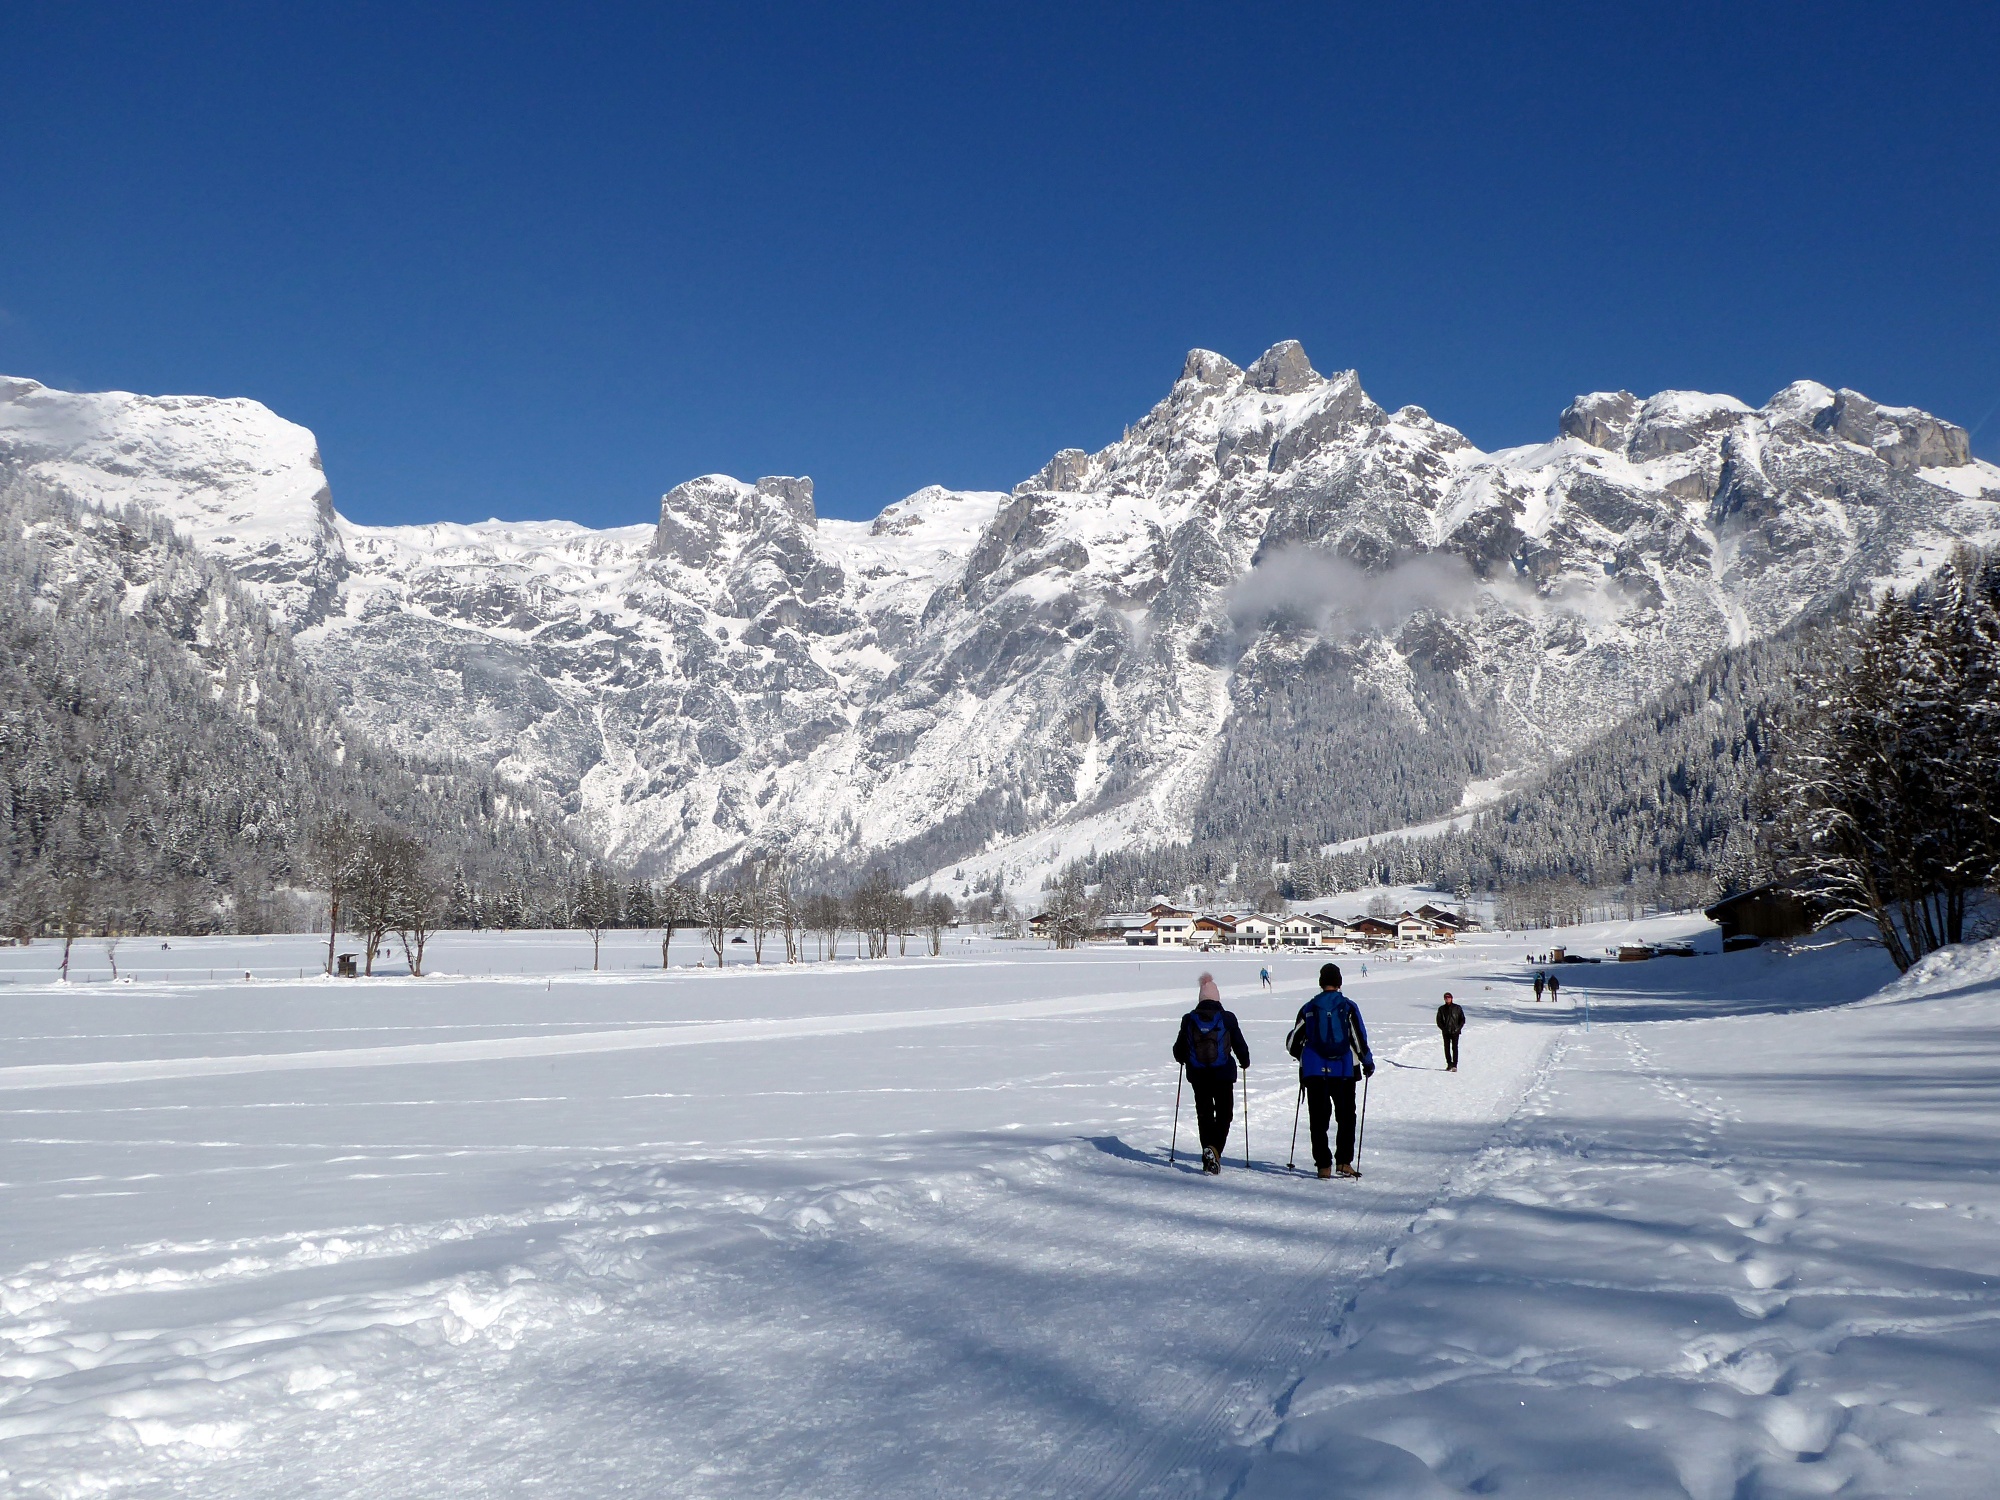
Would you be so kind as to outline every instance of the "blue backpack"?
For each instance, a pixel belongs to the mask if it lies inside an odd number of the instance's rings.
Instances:
[[[1212,1068],[1226,1066],[1230,1060],[1228,1045],[1228,1022],[1226,1013],[1218,1010],[1214,1015],[1212,1025],[1206,1022],[1198,1012],[1190,1013],[1193,1034],[1189,1051],[1189,1067]]]
[[[1300,1051],[1308,1047],[1322,1059],[1332,1062],[1351,1048],[1344,1014],[1336,1001],[1329,1003],[1325,995],[1315,997],[1310,1014],[1301,1019],[1299,1030]]]

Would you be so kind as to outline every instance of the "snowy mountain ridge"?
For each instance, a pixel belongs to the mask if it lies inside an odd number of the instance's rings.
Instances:
[[[361,527],[336,516],[311,434],[249,401],[58,393],[24,380],[0,383],[0,479],[28,477],[94,503],[153,509],[256,587],[358,724],[398,748],[464,756],[546,789],[608,856],[654,869],[701,870],[753,850],[787,849],[804,864],[890,860],[913,879],[929,871],[1012,883],[1088,849],[1299,819],[1297,835],[1328,842],[1451,813],[1471,783],[1524,772],[1580,745],[1725,646],[1766,635],[1843,592],[1920,578],[1959,541],[2000,542],[2000,468],[1971,459],[1965,431],[1926,413],[1799,381],[1760,407],[1701,393],[1591,393],[1570,403],[1551,442],[1487,454],[1416,406],[1384,412],[1350,371],[1322,377],[1290,341],[1245,367],[1198,349],[1161,403],[1099,453],[1065,450],[1008,494],[925,488],[864,523],[818,519],[809,478],[700,476],[666,493],[657,524],[598,531],[563,522]]]

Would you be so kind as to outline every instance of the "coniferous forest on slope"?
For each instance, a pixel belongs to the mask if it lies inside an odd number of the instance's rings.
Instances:
[[[575,851],[531,795],[464,766],[420,764],[382,752],[346,726],[298,666],[289,638],[223,566],[196,553],[163,521],[142,513],[103,513],[19,483],[0,488],[0,808],[5,810],[2,916],[10,929],[58,921],[80,904],[83,924],[107,930],[266,930],[298,922],[311,830],[336,812],[407,829],[452,878],[479,884],[559,882]]]

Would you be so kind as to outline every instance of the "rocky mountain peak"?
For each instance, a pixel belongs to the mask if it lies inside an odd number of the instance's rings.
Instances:
[[[778,476],[767,476],[757,480],[754,487],[757,494],[779,503],[802,525],[811,526],[816,524],[813,481],[808,477]]]
[[[1564,409],[1559,420],[1559,430],[1564,434],[1606,451],[1623,452],[1638,417],[1639,401],[1630,391],[1619,390],[1615,392],[1594,392],[1578,396]]]
[[[1753,410],[1737,398],[1688,391],[1670,390],[1657,393],[1641,403],[1626,449],[1628,455],[1639,462],[1700,448],[1705,439],[1734,427]]]
[[[683,482],[662,497],[661,514],[651,551],[655,557],[670,558],[694,569],[703,569],[742,549],[750,539],[779,532],[812,531],[817,523],[810,478],[768,475],[749,485],[728,475],[710,474]]]
[[[1225,357],[1212,351],[1198,348],[1187,353],[1179,379],[1182,383],[1191,381],[1199,385],[1213,387],[1225,386],[1243,377],[1243,370]]]
[[[1017,494],[1039,491],[1074,493],[1085,490],[1092,456],[1080,449],[1070,448],[1057,452],[1044,468],[1014,488]]]
[[[1311,365],[1301,344],[1296,340],[1285,340],[1274,345],[1256,360],[1244,374],[1246,384],[1256,389],[1282,395],[1293,394],[1310,386],[1321,378]]]
[[[1970,463],[1969,438],[1966,430],[1915,408],[1882,406],[1854,390],[1843,388],[1813,416],[1813,426],[1871,450],[1893,470],[1906,473],[1925,467],[1959,467]]]

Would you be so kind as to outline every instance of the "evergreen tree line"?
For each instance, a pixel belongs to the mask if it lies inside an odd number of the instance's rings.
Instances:
[[[1389,729],[1371,729],[1362,741],[1375,749],[1349,762],[1320,750],[1304,819],[1289,816],[1290,795],[1272,795],[1259,806],[1257,827],[1242,802],[1207,818],[1191,843],[1088,856],[1077,867],[1112,908],[1141,906],[1157,894],[1236,905],[1303,899],[1379,885],[1427,885],[1462,897],[1493,896],[1502,926],[1524,928],[1702,904],[1749,879],[1758,866],[1758,781],[1770,758],[1772,722],[1792,700],[1800,672],[1823,651],[1829,624],[1804,624],[1775,638],[1731,649],[1468,826],[1432,836],[1384,838],[1365,848],[1320,853],[1325,844],[1389,825],[1379,819],[1433,820],[1450,813],[1467,779],[1484,772],[1462,702],[1432,685],[1433,731],[1404,745]],[[1307,683],[1289,696],[1286,732],[1311,745],[1314,715],[1341,711],[1339,699]],[[1410,759],[1383,791],[1374,780],[1384,760]],[[1319,810],[1346,794],[1356,806],[1337,819]],[[1283,755],[1257,749],[1252,760],[1272,767],[1275,786]]]
[[[1195,844],[1215,844],[1248,861],[1287,863],[1321,846],[1382,829],[1421,823],[1444,816],[1457,806],[1464,784],[1485,774],[1486,729],[1481,715],[1466,701],[1454,678],[1420,654],[1411,662],[1408,704],[1359,678],[1350,652],[1319,642],[1298,659],[1260,661],[1240,679],[1225,743],[1195,818]]]
[[[533,794],[466,766],[390,755],[354,732],[297,663],[289,638],[221,565],[200,556],[163,521],[141,511],[96,512],[32,480],[0,479],[0,931],[19,937],[57,932],[260,931],[296,929],[312,920],[311,832],[334,815],[402,831],[469,889],[532,885],[575,863],[575,851]]]
[[[1843,622],[1827,641],[1822,665],[1804,676],[1794,709],[1782,720],[1763,800],[1766,853],[1777,878],[1832,919],[1854,914],[1871,919],[1893,961],[1905,971],[1925,954],[1983,930],[1969,922],[1982,889],[2000,898],[2000,557],[1963,548],[1923,586],[1908,594],[1889,594],[1867,616]]]

